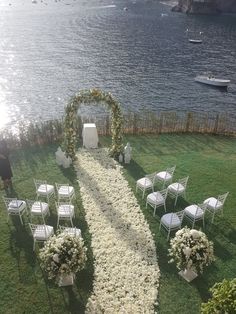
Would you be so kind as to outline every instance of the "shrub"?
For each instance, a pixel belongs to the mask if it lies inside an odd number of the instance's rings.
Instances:
[[[210,290],[212,293],[212,298],[206,303],[202,303],[201,308],[201,313],[204,314],[225,314],[223,313],[231,314],[236,313],[236,278],[232,279],[234,280],[227,280],[225,279],[221,282],[215,284]]]

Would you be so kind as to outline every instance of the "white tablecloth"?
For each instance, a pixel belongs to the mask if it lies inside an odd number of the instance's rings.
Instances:
[[[93,123],[87,123],[83,124],[83,129],[82,133],[83,141],[83,146],[87,148],[97,148],[98,146],[98,137],[96,125]]]

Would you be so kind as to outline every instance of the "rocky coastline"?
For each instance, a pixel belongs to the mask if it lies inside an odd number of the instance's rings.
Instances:
[[[236,1],[234,0],[226,0],[228,1],[222,0],[179,0],[177,5],[172,8],[172,11],[179,12],[181,12],[189,14],[211,14],[230,13],[236,13]]]

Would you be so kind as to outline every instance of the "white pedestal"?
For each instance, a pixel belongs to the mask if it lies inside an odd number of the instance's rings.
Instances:
[[[59,287],[73,285],[74,283],[74,279],[75,275],[72,273],[70,274],[68,274],[60,275],[58,282]]]
[[[97,148],[98,146],[98,137],[96,125],[93,123],[87,123],[83,124],[83,129],[82,133],[83,141],[83,146],[86,148]]]
[[[184,269],[186,270],[181,270],[178,274],[182,277],[188,282],[190,282],[198,276],[197,273],[196,274],[193,270],[189,269]]]

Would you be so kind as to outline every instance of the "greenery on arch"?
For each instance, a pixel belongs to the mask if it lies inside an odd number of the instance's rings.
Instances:
[[[109,152],[111,157],[117,158],[122,151],[123,151],[122,136],[123,117],[121,111],[120,105],[113,97],[110,93],[105,92],[98,89],[90,89],[88,90],[82,90],[72,98],[66,107],[65,112],[66,114],[64,124],[64,145],[67,156],[70,156],[74,161],[76,158],[76,147],[78,135],[77,133],[78,127],[77,111],[78,111],[80,104],[84,104],[94,102],[100,103],[104,103],[108,106],[112,113],[111,118],[111,125],[112,143]]]

